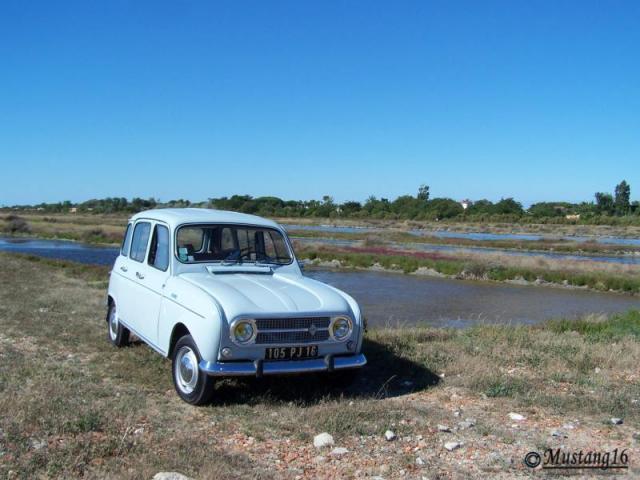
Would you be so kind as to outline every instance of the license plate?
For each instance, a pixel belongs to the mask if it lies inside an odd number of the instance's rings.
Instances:
[[[305,359],[310,358],[316,358],[318,355],[318,345],[304,345],[306,346],[274,347],[266,348],[265,355],[265,360],[273,361]]]

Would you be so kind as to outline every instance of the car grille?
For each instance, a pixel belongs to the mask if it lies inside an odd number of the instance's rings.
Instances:
[[[302,317],[298,318],[261,318],[256,320],[258,331],[271,330],[305,329],[307,329],[314,325],[316,329],[328,329],[330,321],[330,317]]]
[[[256,339],[256,344],[273,344],[306,343],[312,343],[325,341],[329,339],[329,334],[328,330],[321,330],[312,335],[307,331],[284,332],[259,332]]]
[[[330,317],[295,317],[293,318],[266,318],[256,319],[257,332],[256,344],[277,344],[308,343],[323,342],[329,339],[329,333]]]

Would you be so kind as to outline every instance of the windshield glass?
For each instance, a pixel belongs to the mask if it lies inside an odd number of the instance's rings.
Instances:
[[[281,232],[275,229],[264,227],[241,225],[217,224],[200,224],[198,225],[187,225],[179,228],[176,235],[176,254],[179,260],[184,263],[227,263],[232,264],[249,262],[282,265],[292,263],[291,253]]]

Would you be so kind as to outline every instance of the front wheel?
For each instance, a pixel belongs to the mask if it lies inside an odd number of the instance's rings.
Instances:
[[[115,302],[110,302],[107,315],[108,333],[108,339],[115,347],[125,347],[129,342],[130,331],[119,322],[118,317],[117,310]]]
[[[178,340],[173,351],[172,365],[173,379],[174,386],[179,396],[186,402],[193,405],[203,405],[211,402],[214,392],[214,379],[208,375],[200,371],[199,366],[201,358],[191,335],[185,335]]]

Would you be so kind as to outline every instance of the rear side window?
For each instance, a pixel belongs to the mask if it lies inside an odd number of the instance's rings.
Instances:
[[[121,255],[127,257],[129,253],[129,249],[131,244],[132,231],[131,224],[128,224],[126,229],[121,248]]]
[[[148,263],[158,269],[163,271],[167,270],[169,263],[169,232],[166,226],[156,224],[153,235],[149,255]]]
[[[140,222],[135,225],[132,239],[130,259],[143,263],[145,256],[148,242],[150,234],[151,226],[149,222]]]

